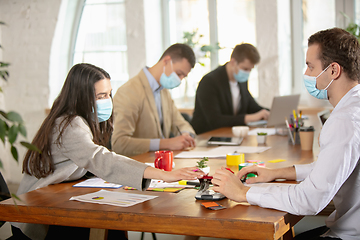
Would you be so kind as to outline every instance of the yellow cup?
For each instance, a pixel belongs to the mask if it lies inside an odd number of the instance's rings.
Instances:
[[[244,153],[238,153],[234,152],[236,153],[231,153],[227,154],[226,159],[226,164],[229,166],[237,166],[242,163],[245,163],[245,160]]]

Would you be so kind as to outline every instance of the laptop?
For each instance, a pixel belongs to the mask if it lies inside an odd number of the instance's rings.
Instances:
[[[270,115],[268,119],[269,120],[262,120],[248,123],[249,126],[254,126],[265,125],[268,127],[274,127],[281,126],[285,125],[285,117],[289,119],[289,115],[293,114],[293,110],[297,111],[298,104],[300,99],[300,93],[295,95],[281,96],[277,96],[273,98],[272,106],[270,110]]]

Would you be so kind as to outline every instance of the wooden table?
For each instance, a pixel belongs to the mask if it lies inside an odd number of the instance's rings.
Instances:
[[[21,200],[15,207],[12,199],[6,200],[0,203],[0,220],[7,221],[84,227],[93,228],[90,239],[101,239],[96,234],[104,235],[106,231],[102,229],[113,229],[134,231],[203,236],[236,239],[269,239],[292,238],[292,228],[302,217],[289,214],[285,212],[253,206],[242,205],[226,199],[217,202],[228,208],[222,210],[214,211],[206,209],[200,205],[202,201],[195,200],[196,189],[186,189],[176,193],[168,193],[145,191],[140,194],[156,195],[160,196],[152,200],[126,208],[73,201],[69,201],[70,197],[97,191],[100,189],[84,188],[75,188],[71,186],[75,183],[63,183],[42,188],[19,196]],[[280,158],[288,161],[277,163],[267,163],[266,165],[271,168],[290,166],[296,163],[311,163],[315,157],[317,141],[314,141],[314,151],[301,151],[300,146],[288,144],[288,136],[268,136],[267,145],[272,148],[260,154],[245,154],[246,160],[252,159],[266,161]],[[209,136],[231,136],[231,128],[222,128],[197,137],[198,150],[202,149],[206,140]],[[176,168],[195,165],[198,159],[175,159]],[[210,159],[211,173],[217,168],[226,165],[226,159]],[[138,155],[134,158],[143,162],[154,162],[154,152]],[[256,136],[247,136],[241,146],[256,146]],[[114,189],[113,191],[131,191],[131,193],[140,193],[135,190]]]

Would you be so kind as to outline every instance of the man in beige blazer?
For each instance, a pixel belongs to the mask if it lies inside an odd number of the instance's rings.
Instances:
[[[145,67],[140,71],[138,75],[132,78],[118,89],[113,99],[114,111],[114,129],[112,137],[112,148],[116,153],[128,156],[132,156],[144,153],[149,151],[166,150],[181,150],[186,148],[195,146],[194,136],[195,132],[191,126],[182,116],[175,105],[168,90],[178,86],[183,78],[186,77],[195,64],[195,56],[191,48],[184,44],[174,44],[165,51],[159,61],[152,68]],[[175,137],[170,138],[171,135]]]

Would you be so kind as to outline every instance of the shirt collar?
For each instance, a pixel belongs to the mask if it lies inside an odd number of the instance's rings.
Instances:
[[[153,92],[156,92],[162,90],[163,88],[156,80],[150,72],[149,73],[148,67],[144,67],[143,70],[148,80],[150,86]]]
[[[333,110],[333,112],[337,110],[338,109],[342,108],[343,105],[347,105],[346,104],[349,98],[350,100],[352,96],[355,95],[360,94],[358,93],[360,90],[360,84],[358,84],[355,86],[346,93],[340,100]]]

